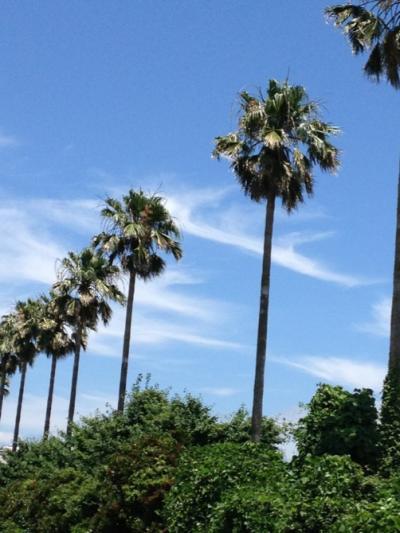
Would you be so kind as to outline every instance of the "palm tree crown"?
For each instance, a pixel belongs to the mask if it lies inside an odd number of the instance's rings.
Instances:
[[[94,251],[90,248],[86,248],[80,253],[69,252],[67,256],[61,262],[57,282],[53,285],[54,295],[54,305],[74,326],[77,317],[83,328],[95,329],[100,318],[105,325],[109,322],[112,312],[109,301],[115,301],[119,303],[124,303],[124,297],[118,287],[119,271],[118,267],[110,264],[102,254]]]
[[[9,379],[16,371],[18,367],[18,358],[14,349],[15,323],[15,316],[11,313],[3,316],[0,322],[0,418],[1,420],[2,409],[4,397],[9,393]]]
[[[59,359],[71,353],[74,349],[74,343],[65,317],[57,305],[57,295],[51,291],[49,296],[42,295],[41,300],[43,303],[43,313],[40,320],[39,343],[40,351],[44,352],[49,357],[54,355]]]
[[[355,4],[351,2],[329,7],[326,11],[327,15],[334,20],[335,24],[343,29],[348,38],[353,50],[357,54],[370,50],[369,56],[364,68],[366,74],[378,81],[383,74],[394,88],[400,88],[400,0],[364,0]]]
[[[0,322],[0,367],[7,375],[12,374],[18,369],[18,360],[14,350],[15,322],[15,315],[12,313],[3,316]]]
[[[105,206],[101,212],[106,224],[106,230],[93,238],[93,244],[107,254],[112,262],[118,258],[124,271],[133,272],[142,279],[147,279],[159,275],[165,268],[165,260],[157,254],[158,250],[172,254],[176,261],[182,257],[182,248],[177,240],[180,236],[179,230],[164,204],[163,198],[155,195],[147,196],[141,191],[130,190],[127,195],[123,196],[122,202],[116,199],[110,198],[105,199]]]
[[[35,357],[40,350],[39,346],[40,322],[43,311],[43,302],[40,300],[34,300],[29,298],[24,302],[20,301],[15,305],[14,322],[14,336],[13,343],[14,349],[18,357],[20,365],[24,363],[32,365]]]
[[[304,200],[304,192],[310,195],[313,191],[313,181],[312,168],[316,163],[322,170],[335,171],[338,166],[338,150],[328,140],[329,136],[338,133],[338,128],[319,119],[317,103],[308,100],[305,89],[301,86],[290,86],[287,82],[281,83],[271,79],[267,92],[266,98],[252,96],[245,91],[240,93],[241,116],[238,130],[225,136],[216,138],[216,144],[213,155],[218,158],[222,156],[227,157],[231,162],[231,166],[246,195],[256,201],[268,199],[271,195],[281,198],[283,206],[289,211]]]

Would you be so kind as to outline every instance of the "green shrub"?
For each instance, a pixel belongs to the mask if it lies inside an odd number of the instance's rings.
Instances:
[[[142,388],[139,380],[134,388],[123,415],[114,412],[83,418],[80,423],[74,425],[70,436],[51,437],[47,441],[21,442],[18,452],[6,455],[6,464],[0,464],[0,531],[48,532],[61,533],[72,531],[121,532],[161,531],[164,526],[160,513],[166,495],[174,483],[176,463],[183,450],[188,448],[226,441],[244,442],[250,439],[248,413],[242,409],[229,420],[221,423],[200,400],[189,394],[171,397],[169,392],[146,384]],[[270,449],[276,447],[280,439],[280,429],[273,420],[264,419],[264,439]]]
[[[325,454],[340,455],[348,455],[356,462],[371,469],[376,469],[378,457],[378,445],[377,412],[374,398],[370,389],[355,390],[352,394],[338,386],[320,385],[307,407],[309,413],[299,421],[295,434],[298,449],[300,457],[310,454],[316,456]]]
[[[365,480],[363,470],[348,457],[342,456],[330,456],[326,455],[318,457],[306,456],[303,461],[293,464],[290,470],[290,517],[286,531],[291,531],[301,533],[316,533],[330,531],[330,527],[347,511],[351,511],[355,503],[361,501],[368,489],[364,487]]]
[[[202,532],[211,531],[211,525],[216,506],[222,501],[225,495],[240,487],[265,486],[271,485],[271,489],[285,477],[287,468],[278,452],[269,450],[262,446],[249,443],[243,444],[225,443],[193,448],[183,455],[177,468],[175,483],[167,497],[165,513],[168,530],[172,532]]]

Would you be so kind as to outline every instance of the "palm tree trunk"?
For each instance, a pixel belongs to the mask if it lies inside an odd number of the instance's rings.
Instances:
[[[389,360],[389,371],[399,373],[400,371],[400,172],[399,175],[398,187],[397,210],[396,231],[395,244],[395,256],[393,278],[393,290],[391,316],[390,341]]]
[[[12,447],[12,451],[16,452],[18,441],[21,415],[25,383],[27,364],[28,363],[24,362],[21,367],[21,374],[19,391],[17,408],[15,424],[13,440]]]
[[[388,464],[399,456],[398,448],[398,444],[400,437],[400,170],[399,172],[397,207],[396,233],[395,242],[395,256],[393,276],[393,288],[390,331],[390,342],[388,371],[385,379],[382,396],[381,419],[380,433],[381,433],[381,449],[382,456],[389,459]]]
[[[76,328],[75,347],[73,370],[71,386],[70,399],[68,415],[67,431],[67,435],[71,435],[72,424],[74,416],[76,399],[78,377],[80,356],[81,344],[82,331],[82,327],[80,323],[78,323]]]
[[[136,276],[134,272],[130,273],[128,293],[127,304],[125,327],[124,336],[122,358],[120,378],[118,401],[117,411],[121,413],[123,412],[126,393],[129,355],[131,331],[132,321],[133,305],[134,297]]]
[[[259,442],[261,437],[263,406],[264,380],[265,365],[267,342],[268,310],[269,304],[270,278],[272,243],[273,228],[275,204],[275,196],[272,192],[268,198],[266,209],[266,213],[264,237],[263,259],[261,283],[261,287],[257,344],[256,363],[253,398],[252,421],[252,438],[255,442]]]
[[[0,390],[0,419],[1,421],[2,411],[3,401],[5,393],[6,376],[6,372],[5,368],[3,368],[1,373]]]
[[[54,387],[55,378],[57,362],[57,358],[55,354],[52,354],[51,370],[50,375],[50,380],[49,384],[47,404],[43,438],[47,439],[49,432],[52,406]]]

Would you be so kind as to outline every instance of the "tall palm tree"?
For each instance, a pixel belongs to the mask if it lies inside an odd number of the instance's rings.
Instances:
[[[378,82],[382,76],[396,89],[400,89],[400,0],[365,0],[357,3],[347,3],[330,7],[326,11],[329,17],[342,29],[349,40],[353,50],[357,54],[368,52],[368,57],[364,67],[365,74]],[[393,271],[393,286],[390,331],[390,340],[388,369],[384,384],[383,391],[381,414],[381,432],[382,452],[388,464],[400,466],[400,454],[398,450],[398,443],[400,439],[400,172],[398,182],[394,270]]]
[[[163,198],[155,195],[146,196],[142,191],[129,190],[128,194],[122,197],[122,202],[113,198],[107,198],[101,213],[106,225],[105,231],[93,238],[93,244],[107,254],[111,262],[118,259],[123,271],[129,275],[129,282],[120,379],[118,399],[118,411],[123,412],[126,391],[133,307],[136,278],[148,280],[161,274],[167,265],[158,252],[170,253],[178,261],[182,256],[182,251],[179,241],[180,233],[178,228],[166,207]]]
[[[40,322],[39,343],[40,351],[44,352],[51,360],[51,367],[48,394],[45,419],[43,439],[48,437],[50,425],[53,396],[57,363],[59,359],[63,358],[74,351],[74,344],[66,318],[57,306],[54,293],[51,291],[49,297],[45,296],[40,297],[43,303],[43,314]]]
[[[8,393],[9,379],[16,371],[18,367],[18,360],[13,348],[14,329],[13,314],[3,316],[0,322],[0,421],[1,419],[3,402],[4,398]]]
[[[261,436],[265,362],[266,354],[272,241],[275,205],[276,198],[280,198],[285,209],[289,212],[304,200],[304,194],[312,195],[313,189],[313,167],[318,166],[325,171],[335,171],[338,167],[338,151],[329,141],[329,136],[338,133],[338,129],[320,119],[317,104],[309,100],[304,88],[270,80],[266,96],[252,96],[245,91],[240,93],[241,114],[237,131],[215,139],[215,148],[213,154],[216,158],[225,157],[229,160],[232,168],[245,194],[257,202],[266,202],[265,226],[257,343],[255,378],[254,384],[252,418],[252,439],[258,443]]]
[[[39,351],[38,342],[40,318],[42,311],[42,301],[29,299],[25,302],[17,302],[14,313],[15,321],[14,323],[15,327],[14,336],[12,341],[15,352],[18,358],[18,363],[21,376],[16,415],[12,448],[15,452],[18,443],[20,423],[25,384],[27,367],[32,365],[36,356]]]
[[[67,433],[70,433],[75,411],[77,385],[81,348],[88,330],[96,330],[99,319],[106,325],[112,317],[112,310],[109,302],[114,301],[122,304],[126,300],[117,285],[120,273],[119,268],[113,265],[100,253],[86,247],[80,254],[69,252],[66,258],[62,259],[58,275],[58,280],[53,287],[54,293],[54,303],[56,312],[62,313],[74,328],[73,338],[75,349],[68,418]]]

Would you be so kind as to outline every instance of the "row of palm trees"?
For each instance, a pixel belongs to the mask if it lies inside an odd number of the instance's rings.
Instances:
[[[13,439],[13,451],[17,447],[27,368],[33,364],[37,355],[44,352],[51,360],[51,367],[43,436],[47,438],[49,432],[57,362],[69,354],[74,354],[68,417],[67,434],[69,434],[74,417],[81,350],[87,348],[89,331],[95,331],[100,321],[107,326],[112,316],[111,303],[127,304],[126,318],[117,411],[123,411],[126,390],[134,292],[136,279],[148,280],[161,274],[167,264],[159,252],[170,253],[178,261],[182,256],[179,231],[162,198],[155,195],[147,196],[141,191],[130,190],[120,201],[113,198],[107,198],[101,214],[104,221],[104,231],[93,238],[91,245],[79,253],[70,252],[58,263],[57,279],[47,295],[42,295],[37,299],[17,303],[12,311],[1,318],[0,325],[0,420],[3,400],[8,391],[9,378],[18,370],[21,374]],[[126,298],[120,288],[122,279],[127,275],[129,279],[128,294]]]
[[[27,363],[32,364],[35,354],[43,351],[53,358],[44,436],[48,435],[56,364],[58,359],[73,351],[74,361],[68,417],[68,433],[74,414],[81,347],[86,348],[89,330],[95,330],[100,319],[106,325],[111,317],[110,301],[122,303],[126,300],[117,285],[118,277],[123,273],[129,278],[126,318],[117,411],[123,411],[126,388],[134,293],[137,278],[149,279],[160,274],[165,269],[165,262],[158,252],[162,250],[173,255],[176,260],[181,258],[182,252],[179,242],[179,231],[160,197],[155,196],[147,197],[141,192],[130,191],[121,202],[112,198],[107,199],[101,213],[106,229],[92,239],[92,246],[79,254],[70,253],[61,263],[57,280],[44,307],[54,325],[44,335],[42,322],[22,320],[31,336],[32,345],[28,356],[19,356],[18,362],[11,369],[21,368],[21,403]],[[238,131],[216,139],[214,157],[227,157],[246,195],[257,202],[266,201],[266,216],[264,246],[252,419],[252,434],[255,441],[260,440],[262,415],[272,240],[275,204],[278,197],[289,212],[313,192],[313,170],[316,165],[323,170],[334,172],[338,166],[338,152],[329,139],[339,131],[336,127],[321,120],[317,104],[309,99],[303,87],[271,80],[265,97],[254,97],[245,92],[240,94],[242,112]],[[15,448],[18,438],[19,419],[21,406],[18,401],[16,429],[13,442]],[[38,317],[42,315],[37,302],[29,302]],[[14,352],[20,354],[17,341],[12,340]],[[3,323],[13,322],[9,315]]]
[[[45,307],[55,324],[54,328],[64,340],[57,350],[51,341],[52,332],[44,336],[41,324],[33,317],[42,316],[35,301],[18,303],[14,312],[2,319],[0,330],[1,377],[0,412],[8,378],[18,367],[21,371],[20,396],[22,400],[26,368],[33,360],[36,353],[43,351],[52,357],[52,375],[50,380],[48,410],[50,414],[56,361],[71,351],[75,353],[68,419],[68,429],[73,419],[81,348],[86,348],[89,330],[95,330],[99,320],[106,324],[111,316],[110,301],[124,302],[125,298],[117,286],[120,275],[128,275],[129,283],[118,402],[118,411],[124,410],[135,283],[138,278],[146,280],[158,275],[165,269],[165,262],[159,254],[160,250],[171,254],[178,261],[182,256],[178,229],[159,196],[146,197],[142,192],[130,191],[121,201],[109,197],[101,214],[105,223],[105,230],[94,238],[91,247],[78,254],[71,253],[61,263],[57,281],[53,287]],[[265,96],[240,92],[241,112],[237,131],[215,139],[214,157],[227,157],[245,194],[255,201],[266,204],[264,240],[252,416],[252,437],[256,442],[260,440],[262,415],[267,335],[272,241],[276,200],[280,198],[285,209],[290,212],[313,193],[313,172],[317,166],[323,171],[335,172],[339,165],[338,149],[331,143],[331,137],[339,132],[338,128],[321,120],[317,103],[308,99],[305,88],[271,80]],[[383,74],[395,88],[400,88],[400,0],[365,0],[356,5],[351,3],[329,9],[328,14],[345,30],[356,53],[372,48],[366,67],[367,74],[377,78]],[[400,207],[397,226],[389,367],[386,388],[392,425],[394,412],[400,429]],[[18,401],[14,447],[17,441],[21,405]],[[45,437],[49,426],[45,426]]]

